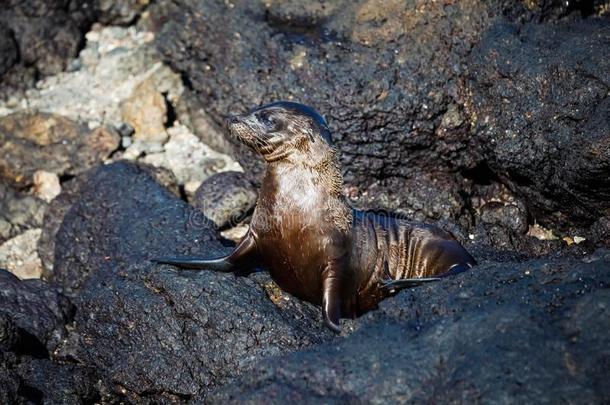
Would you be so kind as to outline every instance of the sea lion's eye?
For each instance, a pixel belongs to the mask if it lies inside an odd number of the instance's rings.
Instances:
[[[258,118],[261,123],[270,128],[274,126],[276,122],[274,121],[276,121],[272,115],[267,111],[263,111],[258,114]]]

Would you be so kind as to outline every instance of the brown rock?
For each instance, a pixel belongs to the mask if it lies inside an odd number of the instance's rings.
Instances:
[[[168,137],[165,127],[167,116],[167,109],[163,95],[157,90],[152,80],[148,79],[139,84],[133,91],[131,96],[121,104],[121,111],[123,120],[135,129],[134,139],[147,143],[164,143]]]
[[[32,185],[34,173],[41,170],[59,175],[75,175],[84,171],[98,163],[108,156],[118,147],[120,139],[116,132],[103,128],[99,128],[91,132],[83,125],[59,115],[29,111],[13,113],[0,119],[0,179],[4,180],[13,186],[20,188]]]

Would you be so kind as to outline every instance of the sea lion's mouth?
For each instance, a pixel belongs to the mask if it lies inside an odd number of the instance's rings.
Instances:
[[[238,116],[231,116],[226,119],[226,126],[230,134],[238,139],[238,140],[258,153],[263,155],[268,151],[269,147],[268,143],[258,135],[256,131],[242,118]]]

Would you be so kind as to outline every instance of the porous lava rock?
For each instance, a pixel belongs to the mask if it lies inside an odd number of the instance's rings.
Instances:
[[[207,397],[207,403],[318,403],[361,403],[410,402],[447,403],[529,402],[544,403],[569,402],[604,403],[610,399],[610,390],[605,382],[610,369],[610,337],[606,332],[610,326],[610,251],[602,250],[583,258],[551,258],[515,263],[482,265],[469,272],[423,287],[401,292],[395,297],[382,302],[378,311],[372,312],[357,320],[357,330],[343,340],[321,345],[315,348],[261,362],[240,378]]]
[[[583,21],[540,25],[528,24],[521,27],[509,24],[499,24],[490,29],[471,55],[469,66],[470,101],[476,121],[476,132],[481,153],[491,168],[514,193],[523,196],[535,221],[555,229],[567,229],[571,226],[590,226],[596,219],[610,214],[610,101],[608,94],[610,87],[610,42],[610,21],[606,19],[591,19]]]

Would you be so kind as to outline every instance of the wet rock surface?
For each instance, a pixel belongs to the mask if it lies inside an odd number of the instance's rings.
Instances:
[[[478,403],[512,401],[523,402],[575,402],[602,403],[610,399],[610,392],[602,380],[610,372],[607,329],[610,325],[610,253],[606,250],[584,258],[535,260],[518,264],[491,264],[442,282],[402,293],[383,302],[380,309],[359,319],[354,333],[346,338],[308,350],[262,362],[236,381],[208,397],[208,403],[284,403],[288,401],[311,403],[322,400],[329,403],[402,401],[407,402],[461,402]]]

